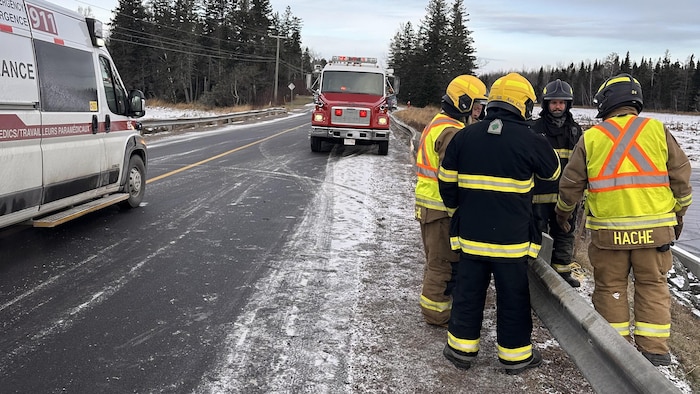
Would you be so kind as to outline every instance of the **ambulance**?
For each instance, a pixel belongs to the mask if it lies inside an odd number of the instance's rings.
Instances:
[[[135,90],[127,92],[105,47],[100,22],[49,2],[38,0],[0,0],[0,228],[24,222],[40,227],[52,227],[101,208],[119,203],[126,207],[138,207],[145,193],[147,150],[136,118],[145,115],[145,100],[142,92]]]

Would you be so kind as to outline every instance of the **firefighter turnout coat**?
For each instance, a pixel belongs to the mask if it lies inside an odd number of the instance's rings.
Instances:
[[[692,202],[692,191],[690,183],[691,167],[687,157],[671,134],[660,121],[638,116],[635,108],[621,107],[612,112],[603,122],[587,130],[577,144],[561,179],[557,207],[558,214],[571,212],[586,191],[586,227],[592,230],[588,256],[594,269],[596,285],[592,297],[595,309],[622,335],[630,339],[630,311],[627,292],[629,272],[634,274],[634,341],[640,351],[655,354],[667,354],[671,323],[670,298],[666,275],[672,264],[672,256],[668,246],[674,239],[674,227]]]
[[[453,266],[459,259],[459,255],[451,249],[449,239],[450,217],[439,193],[438,182],[439,164],[452,137],[466,125],[440,111],[425,128],[422,134],[416,157],[417,179],[415,190],[415,218],[419,221],[426,259],[420,301],[421,310],[426,322],[435,325],[445,325],[449,321],[452,304],[450,289],[453,278]]]
[[[599,232],[593,241],[605,249],[634,249],[641,246],[656,247],[673,241],[672,227],[677,224],[676,216],[683,216],[692,201],[692,189],[690,183],[691,166],[687,157],[675,139],[660,121],[637,116],[635,110],[629,107],[621,107],[603,122],[586,131],[577,144],[559,185],[560,190],[557,208],[563,212],[571,212],[587,190],[585,206],[587,214],[586,227]],[[661,238],[645,236],[649,230]]]
[[[452,248],[475,257],[503,259],[527,257],[536,258],[540,248],[541,234],[535,228],[532,210],[532,193],[535,175],[548,181],[558,179],[561,170],[558,157],[544,137],[533,132],[528,123],[510,112],[493,109],[484,121],[470,126],[457,133],[448,147],[439,172],[439,187],[445,206],[453,212],[453,233],[451,239]]]

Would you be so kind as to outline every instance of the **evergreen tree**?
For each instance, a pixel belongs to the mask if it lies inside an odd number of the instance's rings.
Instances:
[[[145,7],[140,2],[128,0],[119,0],[118,6],[113,12],[113,18],[110,22],[111,30],[107,43],[107,47],[120,74],[121,78],[127,89],[140,89],[149,97],[154,96],[152,85],[153,81],[148,76],[148,70],[151,59],[150,52],[143,49],[147,45],[143,34],[147,31],[147,16]]]

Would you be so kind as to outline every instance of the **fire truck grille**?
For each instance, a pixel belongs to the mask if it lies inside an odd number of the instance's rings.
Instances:
[[[338,125],[345,125],[370,126],[370,116],[371,112],[369,108],[345,107],[333,107],[331,110],[331,123]],[[360,111],[366,111],[366,117],[360,117]],[[342,110],[341,115],[336,115],[336,110]]]

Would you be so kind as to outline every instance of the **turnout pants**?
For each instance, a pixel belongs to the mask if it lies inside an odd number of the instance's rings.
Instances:
[[[634,341],[640,351],[656,354],[665,354],[670,351],[667,342],[670,335],[670,294],[666,275],[672,265],[672,254],[669,249],[662,253],[655,248],[645,248],[626,250],[599,249],[592,242],[589,247],[589,257],[594,270],[595,287],[592,298],[595,309],[622,335],[630,341],[630,310],[628,302],[628,278],[631,270],[634,280]]]
[[[466,356],[475,356],[479,349],[484,307],[488,288],[493,274],[496,289],[498,357],[502,364],[513,365],[529,362],[532,356],[531,334],[532,330],[532,321],[529,288],[527,273],[528,266],[527,257],[513,261],[493,261],[475,258],[463,253],[457,266],[456,284],[453,294],[453,308],[448,330],[448,345]]]
[[[420,301],[421,309],[426,322],[435,325],[446,325],[449,320],[452,307],[452,298],[451,293],[454,282],[453,277],[453,268],[459,260],[459,254],[451,250],[449,238],[450,219],[445,212],[432,210],[417,206],[417,218],[420,223],[422,238],[426,257]]]
[[[573,253],[575,238],[574,231],[575,231],[576,209],[569,219],[569,223],[572,227],[568,233],[563,231],[559,226],[556,220],[555,207],[556,203],[535,203],[533,206],[538,231],[549,234],[553,240],[553,248],[551,261],[551,265],[559,274],[571,272],[571,264],[573,260]]]

